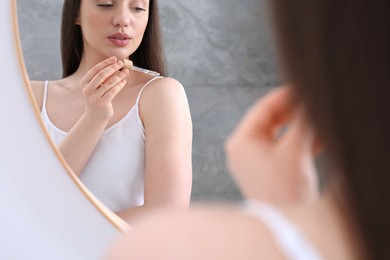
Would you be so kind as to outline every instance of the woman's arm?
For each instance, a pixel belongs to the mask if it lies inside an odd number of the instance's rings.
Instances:
[[[65,138],[60,142],[58,146],[61,153],[75,174],[79,175],[81,173],[93,152],[107,124],[113,115],[114,111],[111,103],[114,98],[126,84],[125,78],[129,72],[126,68],[119,72],[123,65],[122,61],[117,62],[116,57],[111,57],[94,66],[84,77],[80,82],[79,86],[83,92],[85,100],[86,106],[85,112],[71,129]]]
[[[132,219],[146,211],[162,207],[170,207],[180,209],[187,209],[189,205],[192,182],[192,125],[189,107],[186,95],[183,86],[178,82],[170,77],[156,80],[149,85],[144,91],[140,101],[140,113],[141,119],[144,125],[146,137],[146,159],[144,193],[145,201],[143,206],[129,209],[117,214],[127,221]]]

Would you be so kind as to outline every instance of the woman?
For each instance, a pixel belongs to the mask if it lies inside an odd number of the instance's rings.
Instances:
[[[189,204],[192,177],[191,162],[192,127],[187,99],[182,85],[174,79],[136,71],[124,68],[123,58],[133,60],[134,65],[165,74],[159,27],[157,0],[120,0],[116,1],[96,0],[65,0],[63,6],[61,43],[63,67],[63,79],[49,82],[32,82],[36,97],[42,109],[41,115],[48,129],[70,167],[99,199],[125,220],[130,221],[147,210],[162,207],[185,209]]]
[[[252,108],[227,143],[228,160],[230,169],[249,201],[242,209],[198,209],[189,214],[168,213],[150,218],[137,224],[136,229],[118,243],[111,252],[109,259],[153,259],[154,255],[161,259],[386,259],[390,259],[390,249],[387,235],[390,231],[390,197],[388,185],[390,144],[388,115],[390,110],[390,29],[389,2],[385,0],[370,1],[345,1],[271,0],[283,69],[288,84],[273,91]],[[312,163],[315,156],[321,149],[326,156],[329,166],[327,185],[320,197],[316,197]],[[278,130],[287,123],[288,127],[281,135]]]

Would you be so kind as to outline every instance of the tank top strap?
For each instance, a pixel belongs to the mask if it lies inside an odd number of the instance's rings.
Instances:
[[[44,92],[42,106],[41,112],[42,111],[46,110],[46,104],[47,100],[48,90],[49,81],[47,79],[44,83]]]
[[[142,93],[144,90],[150,83],[159,78],[163,78],[162,76],[159,76],[155,77],[151,79],[147,82],[145,84],[141,89],[138,94],[136,101],[135,106],[138,107],[140,98],[142,94]]]
[[[307,240],[297,226],[279,211],[275,208],[268,204],[261,202],[248,200],[244,202],[242,210],[244,214],[253,216],[266,225],[279,249],[286,258],[286,259],[297,260],[318,260],[322,258],[311,244]]]

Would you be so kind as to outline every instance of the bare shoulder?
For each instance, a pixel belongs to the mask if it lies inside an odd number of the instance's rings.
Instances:
[[[211,259],[282,259],[281,255],[276,248],[267,229],[263,224],[252,217],[247,216],[232,208],[201,207],[199,208],[192,208],[189,213],[170,212],[162,214],[160,213],[143,220],[135,224],[134,230],[117,241],[109,254],[109,259],[168,259],[172,260],[179,259],[202,259],[206,260]]]
[[[149,83],[147,87],[145,88],[143,96],[144,99],[158,99],[165,98],[174,97],[178,95],[181,96],[185,95],[184,87],[183,86],[180,82],[173,78],[167,77],[163,77],[165,78],[160,78],[156,79]]]
[[[172,78],[167,77],[156,79],[149,83],[144,90],[140,100],[140,104],[141,120],[151,118],[149,119],[155,120],[155,116],[159,116],[162,120],[164,116],[168,117],[177,115],[178,112],[182,113],[189,114],[189,106],[186,94],[183,86],[180,82]],[[157,115],[156,111],[160,112]]]
[[[30,81],[30,85],[32,89],[34,96],[37,102],[39,108],[42,108],[44,92],[44,88],[45,82],[43,81]]]

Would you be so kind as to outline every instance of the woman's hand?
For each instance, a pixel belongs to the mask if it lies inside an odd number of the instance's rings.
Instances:
[[[84,168],[93,152],[100,139],[101,135],[114,112],[112,101],[126,83],[125,77],[130,73],[127,69],[120,70],[123,66],[123,61],[118,62],[116,57],[111,57],[94,66],[84,77],[79,83],[84,95],[86,106],[85,112],[71,129],[65,138],[59,144],[59,148],[63,156],[76,175],[80,174]]]
[[[111,57],[94,66],[84,77],[79,83],[84,95],[86,103],[86,114],[92,118],[97,120],[108,121],[114,114],[112,103],[112,101],[115,97],[126,84],[125,78],[129,74],[129,70],[125,68],[123,70],[123,61],[117,61],[117,57]]]
[[[249,199],[260,200],[280,205],[289,205],[301,203],[317,196],[318,191],[317,184],[317,176],[313,160],[314,136],[309,126],[305,120],[302,108],[293,107],[291,97],[291,91],[289,87],[280,87],[269,94],[258,102],[247,114],[227,142],[226,146],[229,168],[245,196]]]

